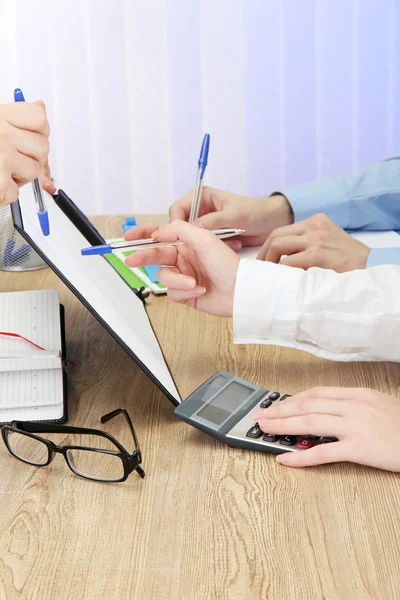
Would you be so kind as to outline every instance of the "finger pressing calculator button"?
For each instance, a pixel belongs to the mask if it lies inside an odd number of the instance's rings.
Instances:
[[[280,445],[289,446],[293,446],[296,442],[298,437],[290,435],[285,435],[287,436],[281,436],[280,441]]]
[[[258,423],[249,429],[246,435],[246,437],[254,438],[256,439],[262,436],[264,434],[263,433],[258,424]]]
[[[298,450],[308,449],[314,446],[314,440],[310,439],[306,437],[301,437],[297,440],[296,447]]]
[[[276,392],[272,392],[269,397],[269,400],[272,402],[278,399],[280,395],[280,393]]]
[[[278,435],[266,433],[266,434],[263,435],[263,441],[272,442],[277,442],[280,436]]]

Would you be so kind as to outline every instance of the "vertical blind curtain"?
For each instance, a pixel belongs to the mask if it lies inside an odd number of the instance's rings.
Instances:
[[[193,187],[197,159],[204,132],[212,134],[206,184],[260,197],[284,186],[359,168],[400,151],[400,0],[67,0],[0,0],[0,102],[11,102],[13,87],[21,87],[27,99],[45,99],[51,124],[51,162],[55,180],[89,213],[165,212],[170,203]]]

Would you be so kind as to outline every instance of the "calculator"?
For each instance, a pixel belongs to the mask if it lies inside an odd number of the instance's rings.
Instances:
[[[186,398],[179,406],[174,409],[174,414],[179,418],[200,430],[233,447],[244,448],[258,451],[278,454],[284,452],[308,449],[318,444],[336,441],[336,438],[332,438],[302,435],[277,435],[263,432],[251,416],[253,411],[258,408],[267,408],[275,402],[283,401],[291,395],[262,388],[223,371],[219,371],[207,380]]]

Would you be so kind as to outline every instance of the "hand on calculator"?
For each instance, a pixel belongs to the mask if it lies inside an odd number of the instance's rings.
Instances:
[[[400,399],[370,389],[330,387],[317,387],[287,398],[280,402],[274,402],[269,408],[256,410],[253,414],[261,429],[271,435],[292,436],[312,436],[331,438],[337,438],[337,442],[325,443],[315,442],[311,448],[295,452],[282,453],[277,456],[277,461],[287,466],[302,467],[337,462],[348,461],[391,471],[400,472],[400,454],[399,450],[400,432]]]

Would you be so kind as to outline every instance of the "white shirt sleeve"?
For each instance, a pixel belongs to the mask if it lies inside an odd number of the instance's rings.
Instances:
[[[233,315],[235,343],[248,343],[270,344],[296,348],[307,351],[319,357],[341,361],[400,361],[400,266],[386,265],[339,274],[325,269],[313,268],[308,271],[256,260],[241,259],[239,266],[235,291]]]

